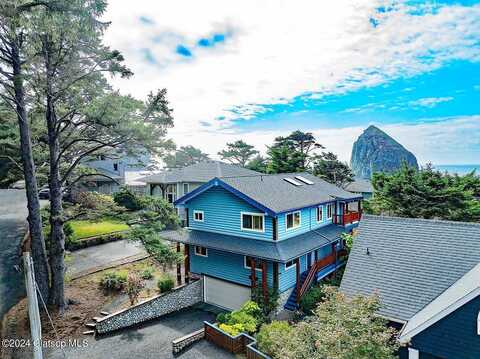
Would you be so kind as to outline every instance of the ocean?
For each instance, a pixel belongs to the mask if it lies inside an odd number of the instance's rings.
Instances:
[[[452,174],[464,175],[473,171],[474,170],[476,170],[476,174],[480,176],[480,164],[473,164],[469,165],[432,165],[435,169],[440,171],[445,172],[445,171]]]

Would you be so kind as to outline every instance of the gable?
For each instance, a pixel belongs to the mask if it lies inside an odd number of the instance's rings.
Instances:
[[[437,357],[453,359],[480,358],[480,335],[478,335],[478,318],[480,311],[480,296],[476,297],[456,310],[416,335],[411,340],[410,345],[422,352],[428,353]]]

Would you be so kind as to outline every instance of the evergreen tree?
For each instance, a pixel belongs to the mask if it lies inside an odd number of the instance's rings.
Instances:
[[[182,146],[172,154],[168,154],[164,159],[165,163],[165,167],[169,169],[175,168],[179,168],[187,166],[198,163],[204,161],[209,160],[209,155],[205,153],[198,149],[193,146],[189,145],[187,146]]]
[[[247,163],[246,168],[250,169],[251,170],[263,173],[267,173],[267,160],[263,157],[259,155],[255,157]]]
[[[233,143],[227,143],[227,148],[219,152],[218,155],[224,160],[226,160],[233,164],[239,165],[246,168],[247,163],[254,155],[258,154],[258,151],[254,149],[254,146],[248,144],[242,140],[239,140]]]
[[[378,214],[384,214],[414,218],[440,219],[464,221],[480,221],[479,193],[480,183],[480,177],[473,173],[463,176],[453,175],[436,171],[430,165],[419,171],[405,165],[401,169],[391,174],[377,173],[373,175],[372,184],[375,191],[375,197],[366,203],[366,210],[371,213]]]
[[[354,176],[352,171],[348,165],[338,160],[338,157],[334,153],[330,152],[323,152],[321,155],[317,156],[313,165],[313,174],[339,187],[343,187],[354,180]]]

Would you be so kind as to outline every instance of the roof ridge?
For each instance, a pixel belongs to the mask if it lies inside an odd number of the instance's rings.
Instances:
[[[436,223],[456,225],[480,227],[480,223],[474,222],[457,221],[440,219],[413,218],[411,217],[389,216],[383,215],[363,214],[363,218],[369,218],[385,220],[393,221],[394,220],[398,220],[406,222],[419,222]]]

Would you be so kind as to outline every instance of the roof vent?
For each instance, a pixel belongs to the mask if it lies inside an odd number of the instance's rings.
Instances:
[[[295,176],[295,180],[296,179],[308,185],[312,185],[315,183],[310,180],[304,177],[300,176]]]
[[[302,186],[302,183],[299,182],[291,178],[284,178],[285,181],[295,186]]]

